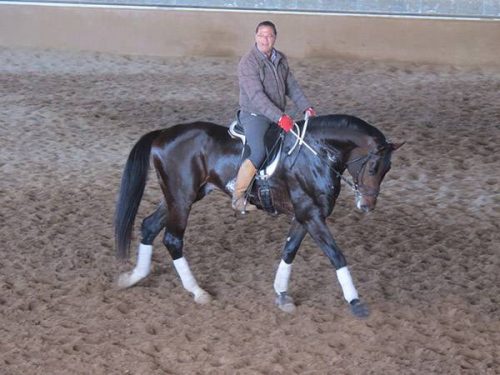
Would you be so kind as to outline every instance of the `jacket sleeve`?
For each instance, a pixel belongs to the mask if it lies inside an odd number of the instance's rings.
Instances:
[[[309,102],[303,92],[299,84],[291,72],[290,68],[288,68],[288,72],[286,80],[286,92],[287,96],[291,98],[300,111],[303,112],[311,106]]]
[[[250,59],[242,59],[238,66],[238,75],[240,90],[244,90],[252,104],[260,113],[274,122],[278,122],[283,113],[268,97],[265,93],[263,85],[260,79],[259,68],[258,64]]]

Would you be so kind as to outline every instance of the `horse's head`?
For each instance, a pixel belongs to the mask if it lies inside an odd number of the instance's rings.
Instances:
[[[391,169],[391,153],[401,147],[405,142],[396,144],[392,143],[383,143],[370,150],[358,153],[353,153],[347,163],[347,168],[354,181],[354,186],[356,206],[360,211],[365,212],[372,211],[375,207],[381,184],[386,174]]]

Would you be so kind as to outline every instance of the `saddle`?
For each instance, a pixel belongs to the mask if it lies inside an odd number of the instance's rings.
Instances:
[[[275,173],[279,164],[282,152],[284,140],[284,135],[277,126],[271,126],[268,130],[265,137],[265,141],[266,157],[264,162],[260,167],[252,184],[249,188],[249,199],[253,201],[264,210],[274,215],[278,213],[274,206],[272,194],[268,179]],[[239,121],[239,116],[231,124],[228,131],[230,136],[235,139],[240,139],[243,146],[242,151],[241,160],[245,160],[248,156],[250,152],[249,148],[246,142],[246,138],[243,127]],[[235,180],[231,180],[228,187],[234,189]],[[256,195],[252,193],[256,192]]]

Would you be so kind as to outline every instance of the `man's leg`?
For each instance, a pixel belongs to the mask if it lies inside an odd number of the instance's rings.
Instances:
[[[271,123],[265,116],[251,114],[243,111],[240,114],[240,121],[245,130],[246,141],[250,151],[249,157],[243,161],[238,172],[235,184],[235,188],[233,193],[232,206],[236,211],[244,213],[246,211],[254,210],[255,206],[251,205],[247,205],[246,198],[246,191],[253,180],[258,169],[265,158],[265,152],[264,137]]]

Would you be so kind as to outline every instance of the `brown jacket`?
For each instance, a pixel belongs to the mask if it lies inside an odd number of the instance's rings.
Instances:
[[[311,106],[291,72],[285,55],[276,50],[276,61],[273,63],[254,46],[248,53],[241,58],[238,67],[238,74],[240,93],[239,99],[240,109],[251,113],[255,113],[263,115],[274,122],[277,122],[284,112],[286,105],[286,96],[290,97],[300,111],[304,111]]]

